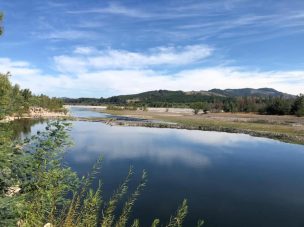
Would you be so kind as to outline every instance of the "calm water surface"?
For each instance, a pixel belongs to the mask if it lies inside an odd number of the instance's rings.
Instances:
[[[136,173],[131,184],[132,189],[137,185],[141,172],[144,168],[148,173],[148,185],[134,207],[133,218],[140,218],[142,226],[150,226],[153,218],[158,217],[165,223],[184,198],[188,198],[189,206],[189,212],[185,226],[194,226],[199,218],[203,218],[207,223],[203,226],[247,227],[265,226],[286,227],[304,227],[304,146],[283,143],[268,139],[251,137],[247,135],[184,130],[110,126],[96,122],[86,122],[74,121],[71,133],[75,146],[68,151],[66,158],[66,162],[81,175],[87,172],[102,153],[104,160],[100,176],[103,180],[105,195],[108,198],[113,190],[119,185],[127,173],[129,166],[133,165]],[[31,128],[32,133],[43,127],[43,123],[38,123]]]
[[[136,118],[132,117],[120,116],[100,112],[98,112],[103,110],[97,110],[95,111],[87,108],[81,107],[70,107],[69,110],[70,114],[75,117],[80,118],[93,118],[91,119],[98,118],[110,118],[118,120],[137,121],[153,122],[157,123],[162,121],[155,120],[151,120]]]

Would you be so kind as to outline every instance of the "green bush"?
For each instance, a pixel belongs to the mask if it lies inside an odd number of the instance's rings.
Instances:
[[[23,116],[21,115],[28,112],[30,107],[39,107],[44,108],[51,111],[63,111],[63,101],[60,99],[47,97],[49,96],[41,95],[37,96],[32,94],[32,92],[28,89],[20,89],[19,85],[12,85],[9,79],[11,75],[9,73],[5,74],[0,74],[0,120],[6,116],[12,115]]]
[[[292,107],[292,113],[299,117],[304,116],[304,95],[302,94],[300,94],[296,99]]]

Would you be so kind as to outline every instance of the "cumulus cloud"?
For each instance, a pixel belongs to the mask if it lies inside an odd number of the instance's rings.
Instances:
[[[22,77],[36,75],[40,75],[41,73],[39,69],[32,67],[31,67],[30,63],[29,63],[25,61],[12,61],[11,59],[7,58],[0,58],[0,71],[1,73],[5,73],[9,72],[13,73]]]
[[[189,45],[182,47],[159,47],[151,49],[146,53],[134,52],[122,50],[109,49],[101,51],[97,51],[89,47],[79,47],[73,52],[77,55],[63,55],[54,57],[55,65],[60,72],[67,73],[67,72],[72,73],[82,72],[93,69],[127,69],[142,68],[165,65],[184,65],[194,63],[204,59],[211,55],[213,48],[203,45]]]
[[[180,90],[206,90],[214,88],[236,88],[251,87],[255,88],[264,87],[272,87],[279,90],[293,94],[298,94],[303,91],[304,83],[304,71],[294,72],[256,72],[252,73],[231,68],[213,68],[189,70],[180,72],[178,74],[160,75],[156,72],[149,70],[113,70],[99,71],[81,74],[72,77],[62,74],[58,76],[45,75],[41,75],[38,70],[32,70],[25,68],[11,68],[10,70],[14,76],[12,78],[14,82],[18,83],[23,87],[31,88],[35,93],[45,93],[53,96],[57,96],[82,97],[80,96],[94,97],[107,96],[121,94],[127,94],[159,89]],[[296,83],[290,83],[291,80],[298,82]]]
[[[239,88],[250,87],[254,88],[267,87],[271,87],[281,91],[293,94],[303,93],[304,81],[304,71],[249,71],[244,69],[233,67],[221,67],[217,66],[209,67],[204,67],[197,65],[193,68],[189,70],[180,70],[176,72],[176,68],[174,66],[175,71],[170,70],[165,73],[159,70],[163,66],[173,66],[188,65],[203,60],[211,54],[212,48],[201,45],[196,46],[174,47],[160,47],[151,49],[145,53],[133,52],[109,49],[100,51],[96,49],[88,47],[78,47],[70,55],[54,56],[54,63],[57,70],[56,74],[49,75],[34,67],[30,63],[22,61],[13,61],[7,58],[0,58],[0,72],[10,71],[13,75],[12,80],[23,87],[32,89],[36,93],[45,93],[52,96],[67,97],[104,97],[121,94],[127,94],[160,89],[191,91],[189,90],[208,90],[214,88]]]

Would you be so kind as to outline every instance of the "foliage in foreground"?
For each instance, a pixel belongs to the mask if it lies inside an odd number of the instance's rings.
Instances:
[[[99,187],[95,190],[91,189],[91,185],[96,175],[100,170],[102,158],[98,159],[92,170],[87,176],[80,179],[75,172],[63,164],[64,155],[67,147],[71,145],[67,132],[69,124],[57,121],[49,124],[43,132],[39,132],[34,136],[21,142],[16,143],[12,143],[9,135],[2,132],[0,137],[1,141],[1,150],[0,154],[1,168],[0,184],[1,188],[0,201],[0,226],[16,226],[17,221],[22,227],[33,226],[42,226],[47,223],[51,223],[54,226],[73,227],[84,226],[122,227],[127,226],[140,226],[139,220],[130,220],[130,216],[134,205],[147,183],[147,174],[144,170],[137,188],[132,193],[128,193],[129,183],[134,172],[131,167],[125,179],[107,202],[103,197],[102,182],[99,183]],[[164,226],[173,227],[181,227],[188,210],[187,203],[185,199],[175,215],[170,218],[169,223]],[[8,196],[8,192],[13,187],[19,187],[21,191],[12,196]],[[155,219],[151,225],[156,227],[160,225],[160,219]],[[123,206],[119,211],[117,206],[123,202]],[[199,221],[197,226],[201,226],[203,222]],[[7,124],[1,124],[1,127],[7,126]]]

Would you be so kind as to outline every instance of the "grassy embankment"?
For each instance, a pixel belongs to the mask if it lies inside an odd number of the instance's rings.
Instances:
[[[160,127],[177,128],[194,129],[210,131],[217,131],[237,133],[243,133],[260,137],[265,137],[287,142],[300,144],[304,144],[304,117],[284,116],[275,116],[251,114],[241,114],[219,113],[215,113],[199,115],[161,112],[161,113],[146,111],[115,110],[103,110],[104,112],[116,115],[127,116],[165,121],[175,123],[175,125],[170,124],[154,123],[128,122],[124,123],[120,122],[118,124],[134,126],[138,125],[150,127]]]

